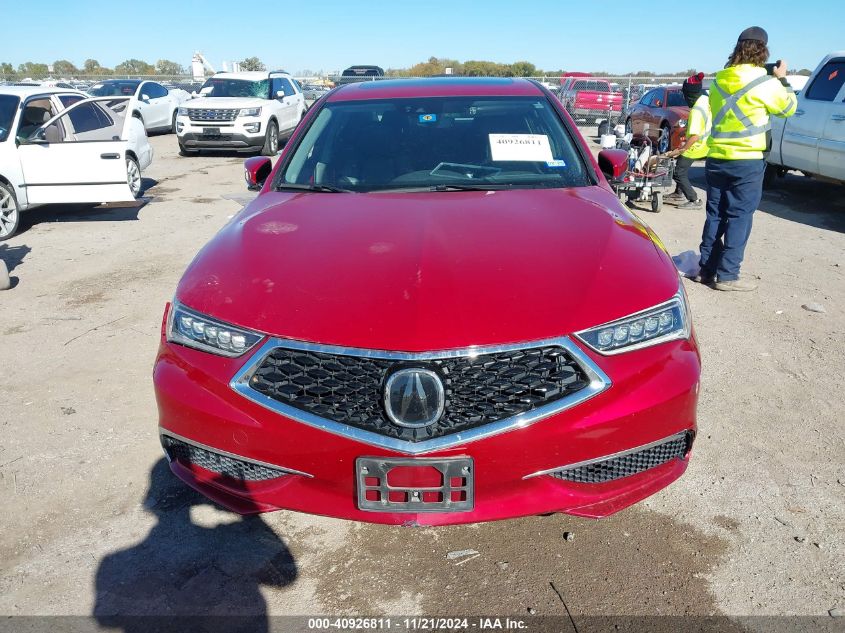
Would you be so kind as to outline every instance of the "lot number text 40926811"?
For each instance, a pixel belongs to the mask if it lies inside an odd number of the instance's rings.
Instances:
[[[308,629],[316,631],[345,631],[378,630],[414,631],[467,630],[478,631],[482,633],[493,631],[524,630],[528,628],[526,621],[521,619],[492,617],[462,618],[428,617],[419,617],[402,618],[376,618],[354,617],[322,618],[308,618]]]

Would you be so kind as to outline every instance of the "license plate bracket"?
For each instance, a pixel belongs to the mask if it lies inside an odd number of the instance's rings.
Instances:
[[[441,513],[471,511],[474,506],[474,467],[472,458],[463,457],[451,458],[397,458],[359,457],[356,461],[357,502],[359,510],[379,512],[414,513],[436,512]],[[428,475],[436,470],[440,477],[439,485]],[[420,482],[415,482],[414,469],[419,469]],[[398,476],[392,479],[391,472]]]
[[[203,127],[203,136],[220,136],[220,127]]]

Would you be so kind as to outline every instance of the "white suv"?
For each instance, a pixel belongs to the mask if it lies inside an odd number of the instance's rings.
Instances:
[[[284,71],[261,72],[218,73],[208,79],[200,90],[199,97],[184,104],[177,110],[176,131],[181,153],[187,155],[202,149],[228,149],[240,151],[261,151],[265,156],[278,153],[280,138],[288,138],[304,115],[306,108],[304,97],[298,83]]]

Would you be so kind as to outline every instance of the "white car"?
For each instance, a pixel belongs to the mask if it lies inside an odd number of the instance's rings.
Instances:
[[[764,183],[771,186],[776,176],[783,176],[790,170],[796,170],[819,178],[845,183],[845,50],[831,53],[824,58],[808,80],[805,88],[797,95],[797,108],[793,116],[785,118],[772,117],[771,139],[772,146],[767,158],[768,163]]]
[[[200,91],[200,96],[179,108],[176,123],[176,133],[182,155],[187,155],[201,149],[225,149],[241,151],[259,151],[265,155],[273,155],[278,152],[280,139],[289,138],[307,109],[300,85],[288,74],[282,71],[262,72],[217,73],[206,81]]]
[[[176,88],[168,88],[157,82],[148,80],[116,79],[111,79],[94,84],[88,91],[91,96],[126,96],[133,97],[132,114],[141,120],[147,132],[175,132],[176,111],[181,105],[192,97],[187,91]]]
[[[153,152],[140,120],[130,117],[131,97],[86,98],[83,93],[56,88],[6,86],[0,89],[0,241],[10,238],[17,230],[21,212],[41,204],[54,203],[132,202],[141,192],[141,172],[152,162]]]

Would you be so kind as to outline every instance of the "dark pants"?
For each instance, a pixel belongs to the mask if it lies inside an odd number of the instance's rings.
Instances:
[[[745,248],[751,231],[753,214],[762,199],[762,185],[765,163],[764,159],[742,160],[723,160],[708,158],[706,162],[707,195],[706,216],[700,249],[701,256],[700,263],[702,275],[711,276],[716,275],[720,281],[729,281],[738,279]]]
[[[673,178],[677,186],[676,190],[678,190],[685,196],[688,201],[695,201],[698,197],[690,182],[688,172],[694,160],[683,156],[679,156],[675,163],[674,173]]]

